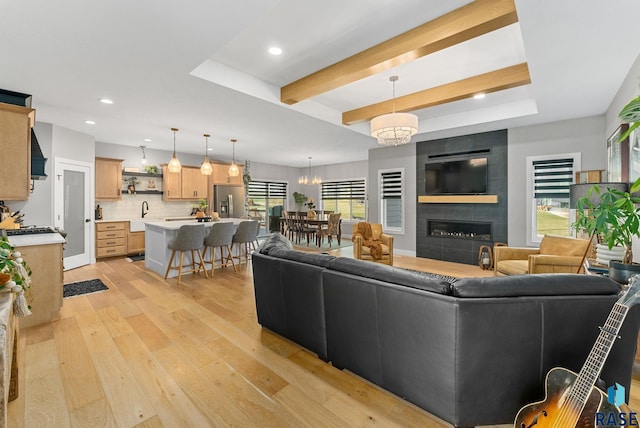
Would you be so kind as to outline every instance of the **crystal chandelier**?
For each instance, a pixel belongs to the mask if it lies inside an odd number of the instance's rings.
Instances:
[[[299,177],[298,182],[300,184],[305,184],[318,185],[322,183],[322,179],[318,176],[313,176],[311,179],[311,161],[312,157],[308,157],[309,162],[308,171],[308,177],[307,175],[303,175]]]
[[[237,177],[239,174],[239,168],[235,162],[235,144],[237,140],[235,139],[231,139],[231,140],[233,147],[233,158],[231,166],[230,166],[228,171],[228,175],[232,177]]]
[[[210,134],[203,134],[205,138],[206,141],[205,156],[200,169],[202,175],[211,175],[213,170],[212,166],[208,158],[208,139],[210,136]]]
[[[380,145],[396,145],[409,143],[412,136],[416,134],[418,130],[418,119],[416,115],[409,113],[395,113],[395,83],[398,79],[398,76],[392,76],[388,79],[392,82],[393,88],[393,106],[392,113],[385,114],[374,118],[371,122],[371,135],[377,139]]]
[[[169,172],[175,173],[179,173],[181,170],[181,164],[176,155],[176,132],[180,130],[176,128],[171,128],[171,132],[172,130],[174,134],[173,143],[173,155],[168,165],[168,168]]]

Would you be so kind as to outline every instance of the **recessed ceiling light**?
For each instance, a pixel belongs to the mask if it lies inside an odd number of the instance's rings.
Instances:
[[[208,151],[213,151],[213,149],[212,148],[208,148]]]
[[[152,140],[148,138],[145,138],[144,141],[147,142],[151,142]]]
[[[99,101],[104,104],[113,104],[113,100],[106,98],[100,98]]]
[[[283,51],[282,50],[281,48],[277,47],[270,47],[268,50],[269,53],[273,55],[281,55]]]
[[[96,123],[95,121],[91,120],[85,120],[84,123],[90,125],[95,125]]]
[[[474,99],[483,99],[485,96],[485,94],[483,93],[478,93],[473,96]]]

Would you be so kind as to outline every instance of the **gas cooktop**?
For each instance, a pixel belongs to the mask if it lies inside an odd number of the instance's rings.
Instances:
[[[50,227],[27,227],[29,228],[11,229],[7,229],[6,232],[7,236],[27,235],[32,234],[57,233],[57,231]]]

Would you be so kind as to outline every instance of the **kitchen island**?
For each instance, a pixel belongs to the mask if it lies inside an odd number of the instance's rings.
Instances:
[[[199,224],[193,218],[192,220],[174,221],[154,221],[145,223],[145,267],[155,272],[164,277],[170,258],[172,250],[168,249],[168,244],[176,238],[179,228],[183,225]],[[214,224],[218,222],[233,222],[236,226],[241,222],[247,220],[234,218],[224,218],[216,221],[204,222],[202,223],[207,230]],[[185,252],[184,259],[184,264],[187,265],[192,263],[190,252]],[[168,277],[177,277],[178,273],[176,270],[170,270]]]

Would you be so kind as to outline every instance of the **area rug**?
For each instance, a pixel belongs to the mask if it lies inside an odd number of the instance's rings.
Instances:
[[[63,297],[65,298],[79,295],[92,293],[101,291],[108,290],[108,287],[99,279],[93,279],[89,280],[65,284],[64,283],[63,290]]]
[[[145,260],[145,256],[143,253],[142,255],[130,256],[126,257],[125,259],[130,262],[140,261],[144,261]]]

